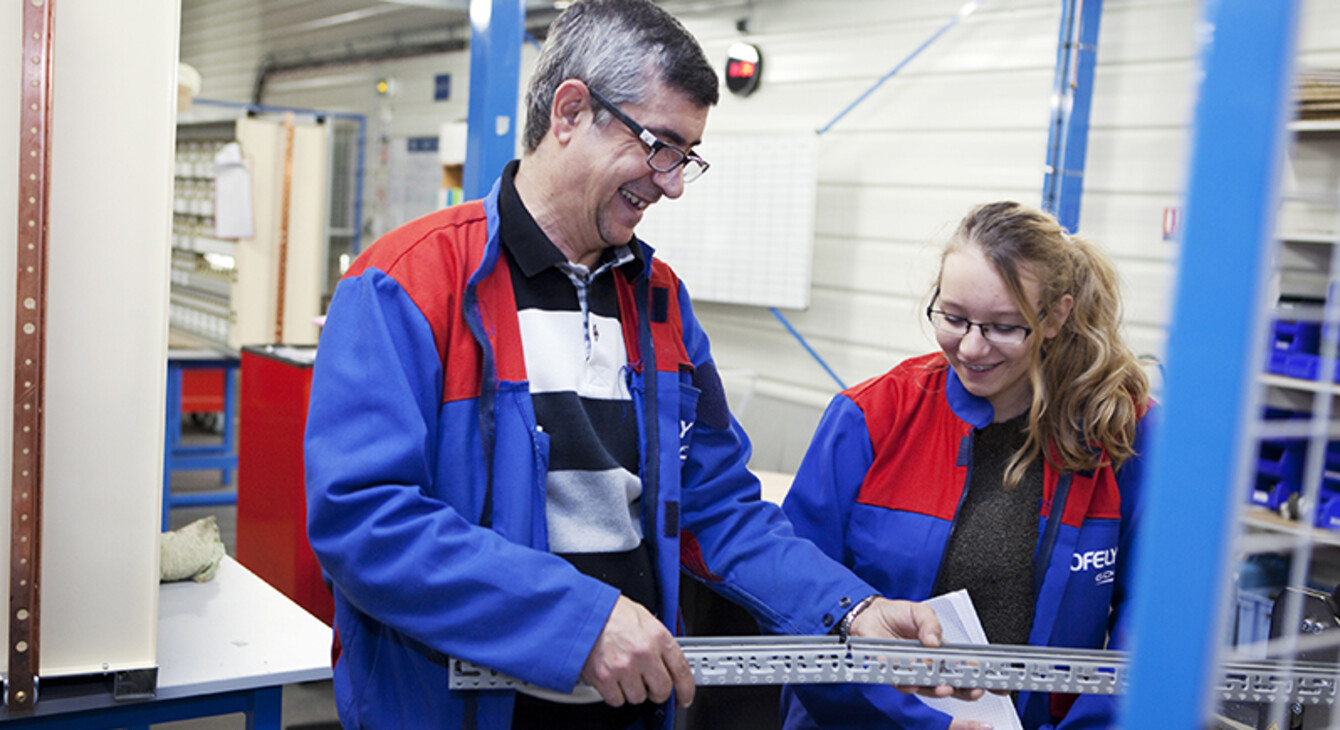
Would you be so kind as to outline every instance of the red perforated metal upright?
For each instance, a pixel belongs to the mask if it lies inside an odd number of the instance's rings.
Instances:
[[[306,514],[302,441],[306,421],[311,382],[313,347],[277,346],[243,347],[241,359],[241,387],[238,462],[237,530],[237,560],[328,625],[333,622],[333,600],[322,579],[320,569],[305,534]]]

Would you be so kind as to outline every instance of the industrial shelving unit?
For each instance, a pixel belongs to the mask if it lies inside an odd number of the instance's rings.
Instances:
[[[170,324],[179,333],[187,333],[197,343],[236,353],[243,345],[273,343],[314,344],[319,331],[314,321],[321,312],[331,276],[332,194],[343,195],[327,186],[333,153],[341,149],[332,142],[329,125],[319,120],[284,121],[277,118],[247,115],[235,119],[179,124],[176,150]],[[216,186],[214,157],[225,144],[240,143],[250,180],[252,236],[230,239],[216,236]],[[356,231],[348,224],[334,232],[341,242],[356,241]]]
[[[172,327],[214,345],[227,348],[231,323],[236,319],[232,308],[232,287],[236,280],[235,241],[214,236],[215,156],[226,144],[236,141],[236,124],[231,122],[178,125],[175,153],[170,321]]]
[[[1330,551],[1329,535],[1309,526],[1324,465],[1324,445],[1332,430],[1330,385],[1295,389],[1295,383],[1267,375],[1267,331],[1281,305],[1316,310],[1318,302],[1295,302],[1280,298],[1295,282],[1277,268],[1280,237],[1308,233],[1292,227],[1294,189],[1279,173],[1299,170],[1282,164],[1288,148],[1293,161],[1299,159],[1288,130],[1300,9],[1297,0],[1266,4],[1245,0],[1221,0],[1203,5],[1199,82],[1185,198],[1185,219],[1167,348],[1161,424],[1151,448],[1133,585],[1131,683],[1123,705],[1120,725],[1131,728],[1282,727],[1295,708],[1287,702],[1259,706],[1245,718],[1214,693],[1214,684],[1234,653],[1236,592],[1233,577],[1246,553],[1286,553],[1291,556],[1284,584],[1304,588],[1311,572],[1314,549]],[[1323,448],[1309,448],[1303,473],[1302,508],[1298,524],[1246,509],[1255,482],[1264,438],[1300,437]],[[1286,598],[1282,607],[1270,610],[1283,638],[1267,647],[1267,653],[1288,666],[1309,656],[1297,639],[1303,602]],[[1262,411],[1272,397],[1311,404],[1304,419],[1267,419]],[[1322,301],[1323,320],[1340,322],[1340,307]],[[1334,356],[1318,364],[1322,373],[1334,368]],[[1319,244],[1305,242],[1291,247],[1290,255]],[[1335,228],[1324,228],[1306,237],[1317,240]],[[1322,712],[1313,712],[1308,721],[1323,721]]]
[[[1306,707],[1289,701],[1261,702],[1245,691],[1216,696],[1210,686],[1228,662],[1244,657],[1275,661],[1277,684],[1287,683],[1301,663],[1340,660],[1340,626],[1335,593],[1340,580],[1340,387],[1336,372],[1340,311],[1340,121],[1295,119],[1297,1],[1262,6],[1249,0],[1223,0],[1205,6],[1202,67],[1187,196],[1187,216],[1168,349],[1164,423],[1153,450],[1135,585],[1133,679],[1122,720],[1123,727],[1323,728],[1332,726],[1333,704]]]
[[[1336,375],[1336,327],[1340,322],[1340,308],[1335,283],[1340,280],[1340,257],[1334,254],[1340,235],[1340,120],[1297,120],[1288,124],[1289,142],[1283,157],[1276,234],[1270,242],[1271,266],[1265,304],[1268,354],[1256,387],[1261,416],[1247,421],[1248,450],[1256,455],[1255,473],[1235,541],[1237,618],[1233,631],[1233,651],[1290,663],[1297,661],[1336,662],[1340,657],[1340,623],[1334,596],[1340,583],[1340,426],[1334,401],[1340,390]],[[1330,727],[1333,708],[1280,704],[1257,707],[1228,701],[1219,705],[1217,716],[1228,726],[1311,728]]]

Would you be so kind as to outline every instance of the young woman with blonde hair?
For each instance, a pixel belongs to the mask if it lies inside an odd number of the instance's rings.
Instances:
[[[1148,378],[1122,338],[1119,277],[1102,251],[1082,238],[1069,236],[1050,215],[1014,202],[996,202],[976,207],[965,217],[945,248],[926,312],[941,351],[911,359],[836,396],[823,416],[783,507],[797,530],[889,597],[919,600],[966,588],[991,643],[1086,648],[1119,648],[1145,447],[1152,422]],[[786,687],[782,703],[786,729],[894,726],[915,729],[983,730],[986,725],[952,717],[892,688],[863,685]],[[1014,699],[1025,729],[1108,726],[1114,717],[1114,697],[1019,693]]]

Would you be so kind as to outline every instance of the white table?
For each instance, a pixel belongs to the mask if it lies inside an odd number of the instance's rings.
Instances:
[[[247,713],[247,728],[281,729],[282,685],[331,678],[331,629],[231,558],[226,556],[214,579],[205,583],[183,582],[164,584],[160,587],[158,635],[158,681],[155,699],[115,702],[105,681],[66,687],[55,681],[42,684],[34,714],[10,717],[0,712],[0,726],[6,728],[101,728],[146,727],[150,724],[239,712]]]
[[[775,472],[754,470],[754,474],[761,482],[762,499],[779,505],[784,501],[795,475]]]

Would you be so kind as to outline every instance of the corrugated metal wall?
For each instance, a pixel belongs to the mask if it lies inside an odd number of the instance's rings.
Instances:
[[[987,0],[820,139],[818,200],[811,307],[783,313],[848,385],[878,374],[902,358],[934,348],[920,311],[936,266],[937,247],[971,204],[1004,197],[1039,204],[1061,7],[1059,0]],[[1158,355],[1162,349],[1176,245],[1162,236],[1163,212],[1180,203],[1195,82],[1197,2],[1190,0],[1105,0],[1102,18],[1080,231],[1111,251],[1126,282],[1128,335],[1138,351]],[[665,3],[694,31],[715,63],[723,65],[728,45],[744,38],[762,47],[765,73],[759,90],[746,100],[728,96],[711,115],[702,153],[710,160],[712,132],[813,131],[825,124],[957,13],[963,0],[757,0],[751,3]],[[697,306],[723,370],[754,374],[727,380],[737,403],[753,387],[743,419],[756,443],[756,467],[790,471],[797,463],[820,411],[838,386],[765,308],[702,303]],[[316,21],[295,9],[299,2],[184,0],[182,57],[203,72],[205,97],[248,100],[261,57],[275,50],[292,59],[299,49],[328,50],[337,37],[364,38],[413,13],[424,34],[459,20],[421,9],[384,5],[366,20],[311,28]],[[264,102],[367,114],[371,125],[370,158],[378,154],[375,139],[435,135],[441,123],[466,117],[468,51],[277,76],[268,85]],[[1328,0],[1312,0],[1305,9],[1302,45],[1308,63],[1340,65],[1340,11]],[[432,102],[433,76],[452,73],[452,98]],[[379,97],[372,87],[382,77],[396,80],[393,94]],[[534,63],[535,47],[523,50],[523,77]],[[340,0],[341,12],[355,12],[355,0]]]

